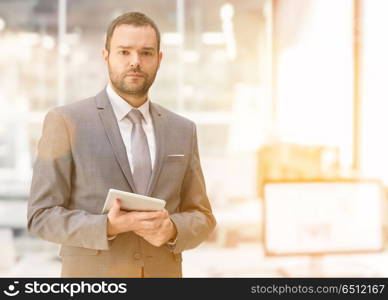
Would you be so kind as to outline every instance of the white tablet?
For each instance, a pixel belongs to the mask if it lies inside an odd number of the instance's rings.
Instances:
[[[165,200],[160,199],[146,196],[132,193],[114,189],[110,189],[107,196],[102,212],[103,214],[108,212],[113,205],[115,199],[121,200],[121,209],[129,211],[149,211],[162,210],[166,204]]]

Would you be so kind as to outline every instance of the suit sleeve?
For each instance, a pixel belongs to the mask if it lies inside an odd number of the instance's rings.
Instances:
[[[28,229],[31,233],[48,241],[65,245],[94,249],[105,250],[109,249],[109,243],[107,239],[107,215],[94,215],[84,211],[67,209],[71,196],[73,164],[71,148],[71,131],[65,119],[59,111],[53,110],[47,114],[44,122],[42,136],[38,145],[38,154],[33,168],[33,172],[27,216],[28,222]]]
[[[192,151],[191,160],[188,168],[185,174],[181,191],[181,198],[180,211],[170,216],[177,229],[177,237],[175,245],[170,250],[175,253],[179,253],[185,250],[194,248],[207,239],[210,234],[214,229],[216,225],[216,221],[213,215],[212,211],[206,192],[205,183],[201,167],[198,148],[196,128],[193,123],[192,138]]]

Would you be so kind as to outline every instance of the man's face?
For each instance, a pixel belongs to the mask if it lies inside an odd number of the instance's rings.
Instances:
[[[103,53],[104,59],[107,63],[110,79],[114,88],[119,92],[130,95],[143,96],[147,94],[148,90],[153,83],[162,57],[162,53],[158,51],[158,46],[156,34],[154,30],[151,26],[145,26],[137,27],[130,25],[123,24],[116,27],[113,33],[110,43],[110,52],[104,49]]]

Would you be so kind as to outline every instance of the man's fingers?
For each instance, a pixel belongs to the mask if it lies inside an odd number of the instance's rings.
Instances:
[[[120,212],[120,208],[121,204],[120,206],[121,203],[119,199],[115,199],[112,207],[110,210],[110,212],[114,214],[115,215],[116,215]]]
[[[136,217],[139,221],[142,220],[149,220],[164,217],[165,213],[161,210],[159,211],[154,211],[146,212],[140,211],[132,212]]]
[[[138,222],[134,230],[133,230],[136,234],[136,232],[140,232],[143,234],[154,234],[158,232],[162,227],[163,221],[158,220],[160,219],[156,219],[154,220],[143,220]]]

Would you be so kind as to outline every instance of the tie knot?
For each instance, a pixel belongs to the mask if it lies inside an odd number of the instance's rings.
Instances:
[[[128,114],[129,119],[130,119],[133,124],[141,124],[141,123],[143,116],[141,112],[137,109],[132,109]]]

